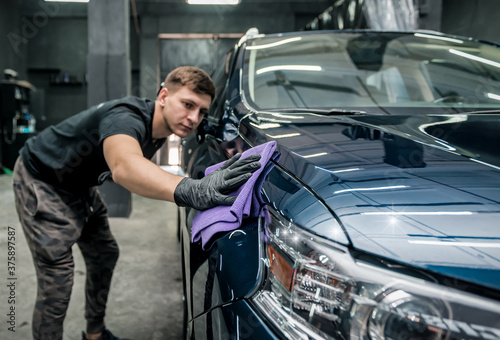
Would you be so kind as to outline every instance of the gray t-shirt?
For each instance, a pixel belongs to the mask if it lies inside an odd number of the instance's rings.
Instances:
[[[29,139],[20,151],[20,155],[28,170],[34,177],[61,188],[70,191],[82,191],[102,183],[109,174],[109,168],[104,158],[102,143],[105,138],[117,134],[125,134],[133,137],[138,141],[145,157],[150,159],[163,144],[165,139],[153,141],[152,134],[152,122],[155,104],[151,100],[134,97],[126,97],[121,99],[109,101],[90,108],[66,119],[57,125],[48,127],[37,135]]]

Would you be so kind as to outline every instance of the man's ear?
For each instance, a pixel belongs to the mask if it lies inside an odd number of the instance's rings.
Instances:
[[[161,105],[163,106],[165,102],[166,97],[168,97],[169,91],[168,93],[168,89],[164,87],[164,88],[161,89],[158,94],[158,98],[157,98]]]

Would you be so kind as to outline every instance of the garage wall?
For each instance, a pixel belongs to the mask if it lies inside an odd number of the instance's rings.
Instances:
[[[263,33],[271,33],[297,30],[303,27],[304,22],[313,18],[324,9],[325,4],[312,5],[308,10],[299,7],[282,4],[279,11],[277,5],[267,4],[254,4],[236,9],[222,6],[208,7],[201,6],[201,8],[193,10],[188,14],[179,7],[174,6],[168,7],[151,4],[147,6],[139,6],[138,10],[142,14],[140,19],[141,23],[140,50],[140,76],[139,83],[132,87],[141,96],[153,98],[162,79],[157,78],[158,50],[157,33],[245,33],[249,28],[256,27]]]
[[[27,74],[29,79],[38,89],[36,95],[41,98],[37,105],[46,105],[43,109],[39,107],[34,107],[38,118],[37,127],[40,130],[51,124],[55,124],[67,117],[86,108],[86,97],[87,89],[85,85],[85,77],[86,67],[85,63],[87,52],[87,19],[81,17],[61,18],[57,17],[50,20],[46,26],[39,30],[37,37],[29,42],[27,46]]]
[[[87,20],[85,10],[84,14],[67,12],[50,18],[44,26],[39,28],[35,38],[30,40],[26,45],[26,62],[27,78],[38,89],[34,95],[33,111],[37,118],[37,130],[41,130],[49,125],[56,124],[66,118],[87,108],[86,59],[87,61],[88,47]],[[132,65],[133,70],[132,75],[133,81],[137,83],[139,50],[139,43],[137,34],[131,29],[131,36],[130,40]],[[33,20],[33,14],[26,14],[25,20]]]
[[[477,38],[496,42],[500,43],[500,24],[499,20],[500,10],[500,1],[496,0],[443,0],[442,21],[442,31],[447,33],[465,36],[471,36]]]
[[[317,0],[313,1],[301,0],[290,1],[282,0],[268,1],[244,1],[237,6],[192,6],[184,4],[160,4],[152,2],[138,2],[137,7],[141,17],[158,17],[160,24],[158,28],[162,33],[231,33],[245,31],[251,27],[258,27],[262,33],[270,33],[295,30],[303,27],[305,22],[312,19],[332,4],[333,0]]]
[[[42,0],[20,1],[21,5],[14,5],[17,1],[10,3],[2,2],[0,6],[6,8],[0,13],[7,13],[9,18],[18,18],[21,14],[24,22],[35,23],[35,33],[22,47],[26,50],[24,59],[12,58],[18,61],[16,68],[25,70],[26,78],[38,87],[35,113],[38,118],[37,128],[40,130],[86,108],[87,87],[85,81],[87,50],[87,9],[85,4],[46,3]],[[131,18],[130,36],[132,76],[132,94],[151,98],[155,97],[159,79],[157,79],[158,49],[157,34],[162,33],[244,33],[248,28],[257,26],[265,33],[296,30],[296,16],[300,25],[327,7],[328,0],[320,1],[316,4],[307,6],[295,3],[291,5],[284,3],[277,4],[263,3],[237,7],[217,6],[200,6],[196,8],[189,7],[189,15],[185,4],[161,4],[153,2],[138,3],[140,35],[137,34],[133,18]],[[1,27],[0,34],[18,27],[23,23],[13,22],[7,28]],[[66,75],[70,77],[70,82],[62,81]],[[8,21],[0,20],[4,27]]]
[[[26,78],[25,69],[26,41],[21,34],[21,23],[19,2],[14,0],[15,1],[0,1],[0,44],[1,48],[0,57],[0,65],[1,77],[3,80],[3,70],[7,68],[14,69],[19,73],[21,78]]]

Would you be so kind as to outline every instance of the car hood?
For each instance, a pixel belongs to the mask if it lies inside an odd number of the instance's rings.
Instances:
[[[277,140],[281,154],[280,165],[300,181],[336,215],[354,249],[467,281],[500,289],[500,113],[406,116],[369,116],[365,115],[334,117],[308,113],[280,114],[262,112],[248,118],[257,139]]]

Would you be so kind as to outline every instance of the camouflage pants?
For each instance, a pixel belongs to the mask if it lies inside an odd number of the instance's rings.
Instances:
[[[33,257],[38,282],[36,304],[34,309],[32,329],[34,339],[62,339],[63,323],[70,298],[74,274],[74,263],[72,253],[72,246],[76,241],[82,253],[87,267],[86,284],[86,300],[85,313],[88,333],[99,333],[104,327],[105,308],[113,271],[119,252],[117,244],[109,228],[106,208],[100,196],[95,188],[90,189],[88,194],[76,195],[33,178],[26,169],[22,160],[18,159],[15,166],[13,181],[17,212]]]

